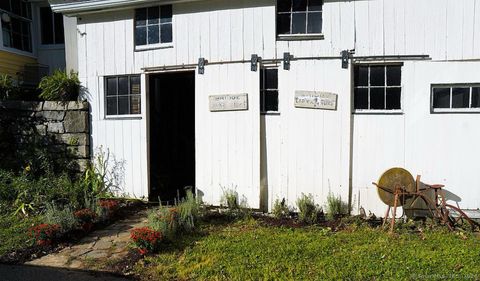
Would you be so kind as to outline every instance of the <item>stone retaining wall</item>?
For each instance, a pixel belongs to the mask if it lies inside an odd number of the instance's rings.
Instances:
[[[47,149],[53,159],[65,160],[74,163],[73,167],[78,171],[84,171],[90,157],[90,153],[89,106],[88,102],[53,102],[49,101],[41,102],[11,101],[0,101],[0,121],[3,125],[0,129],[0,135],[3,134],[2,139],[5,145],[14,147],[21,152],[34,146],[39,146]],[[7,136],[12,136],[5,140]]]

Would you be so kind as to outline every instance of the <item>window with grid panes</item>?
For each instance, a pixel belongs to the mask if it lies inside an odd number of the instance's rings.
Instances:
[[[31,6],[27,1],[17,0],[0,0],[0,9],[5,12],[5,16],[1,17],[3,44],[5,47],[17,49],[23,51],[32,52],[31,23]]]
[[[432,111],[455,111],[480,110],[480,84],[457,84],[455,85],[432,85]]]
[[[279,95],[278,94],[278,69],[274,68],[261,68],[260,75],[260,113],[278,112]]]
[[[141,96],[140,75],[132,75],[130,76],[124,76],[106,77],[105,80],[106,116],[130,115],[136,115],[141,114]]]
[[[356,65],[354,68],[354,109],[358,111],[365,110],[401,110],[401,94],[402,90],[401,85],[401,65],[378,65]]]
[[[160,6],[146,8],[136,9],[135,14],[135,45],[137,46],[152,45],[172,42],[172,5],[166,5]]]
[[[53,13],[50,7],[40,7],[40,16],[41,38],[41,44],[64,44],[64,33],[63,18],[62,14],[57,13]]]
[[[304,34],[321,34],[322,30],[322,26],[323,0],[277,0],[277,35]]]

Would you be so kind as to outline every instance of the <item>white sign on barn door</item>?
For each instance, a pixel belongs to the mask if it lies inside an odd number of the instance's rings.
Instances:
[[[198,192],[203,196],[203,200],[208,204],[219,205],[223,193],[228,190],[236,192],[240,200],[244,200],[251,208],[259,208],[260,194],[260,139],[259,72],[252,72],[249,64],[226,64],[222,65],[206,65],[204,74],[196,74],[196,184]],[[218,110],[227,113],[218,115]]]
[[[329,110],[337,110],[337,101],[339,95],[327,92],[309,91],[295,91],[295,107],[302,108],[320,109]]]

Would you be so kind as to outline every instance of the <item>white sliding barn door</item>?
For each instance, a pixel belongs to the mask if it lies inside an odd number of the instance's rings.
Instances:
[[[260,190],[260,159],[259,82],[259,72],[252,72],[249,64],[206,65],[204,74],[196,74],[196,157],[196,182],[197,194],[202,197],[204,202],[208,204],[219,205],[224,191],[229,190],[236,191],[240,200],[246,202],[250,208],[259,208]],[[248,94],[248,110],[236,111],[211,112],[209,108],[209,95],[226,95],[228,94]]]

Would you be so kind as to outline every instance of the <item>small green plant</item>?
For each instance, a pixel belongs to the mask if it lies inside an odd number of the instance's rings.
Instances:
[[[235,210],[239,209],[240,205],[239,207],[238,193],[234,190],[230,189],[225,189],[224,188],[223,193],[221,200],[221,204],[222,206],[226,206],[229,210]]]
[[[79,143],[79,138],[77,137],[69,137],[68,140],[68,145],[73,146],[77,146]]]
[[[64,71],[56,70],[52,75],[44,77],[40,82],[38,87],[41,91],[39,97],[45,100],[50,101],[73,101],[78,99],[80,87],[80,82],[77,73],[71,71],[70,74]]]
[[[312,224],[317,222],[318,215],[321,211],[321,209],[314,202],[313,196],[312,194],[306,195],[302,193],[301,197],[297,199],[296,203],[299,210],[299,220],[305,223]]]
[[[45,222],[49,224],[54,224],[58,225],[63,233],[67,232],[74,229],[77,225],[78,222],[71,207],[67,205],[62,208],[59,207],[54,204],[47,204],[44,216],[45,218]]]
[[[178,216],[178,223],[181,228],[187,232],[192,231],[195,227],[196,221],[198,220],[200,205],[193,193],[189,188],[186,192],[186,197],[179,202],[177,206]]]
[[[14,84],[13,78],[9,75],[5,74],[0,74],[0,100],[5,100],[14,97],[17,92],[17,88]]]
[[[283,198],[281,202],[279,199],[276,199],[275,201],[272,209],[272,213],[275,218],[280,219],[287,218],[290,214],[290,210],[286,203],[285,198]]]
[[[150,228],[163,234],[167,239],[172,240],[174,239],[177,232],[178,226],[178,215],[177,208],[171,207],[161,206],[156,210],[150,212],[148,218],[148,224]]]
[[[333,193],[329,192],[327,196],[327,217],[330,219],[334,219],[342,216],[348,214],[349,210],[349,208],[348,203],[342,201],[342,200],[341,196],[336,197]]]

